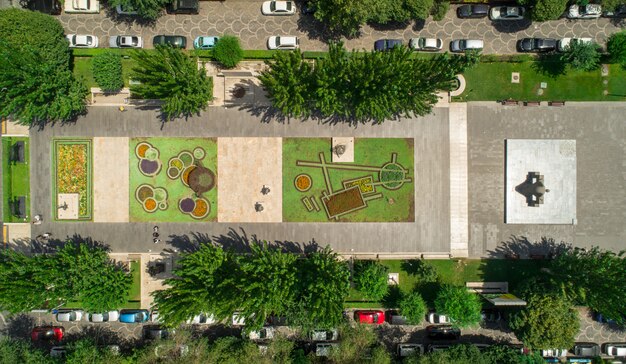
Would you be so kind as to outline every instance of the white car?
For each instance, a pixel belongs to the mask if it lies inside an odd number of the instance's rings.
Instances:
[[[469,50],[479,50],[483,49],[484,45],[483,40],[462,39],[453,40],[450,44],[450,52],[463,52]]]
[[[64,12],[69,13],[100,13],[100,4],[98,0],[65,0]]]
[[[578,42],[579,43],[590,43],[593,41],[592,38],[562,38],[564,39],[560,39],[557,43],[557,50],[561,52],[565,51],[569,44]]]
[[[244,326],[245,324],[245,319],[241,314],[240,312],[234,312],[232,316],[232,320],[231,322],[232,326]]]
[[[443,324],[450,323],[450,321],[448,317],[447,316],[438,314],[434,312],[432,312],[428,314],[428,322],[432,324]]]
[[[268,48],[271,50],[291,50],[299,48],[299,39],[294,36],[271,36],[268,40]]]
[[[590,19],[599,18],[602,13],[602,9],[601,5],[595,4],[589,4],[584,6],[580,5],[571,5],[568,10],[567,17],[571,19]]]
[[[59,322],[68,322],[81,321],[83,317],[83,311],[79,310],[59,310],[56,315],[56,320]]]
[[[69,43],[69,48],[97,48],[99,43],[97,37],[93,35],[85,35],[69,34],[65,36]]]
[[[202,314],[197,315],[187,321],[187,324],[212,324],[216,322],[215,317],[211,314],[206,314],[202,313]]]
[[[99,313],[91,313],[87,314],[87,321],[95,323],[109,322],[113,322],[118,321],[119,317],[119,311],[115,310],[111,311]]]
[[[111,36],[109,39],[109,48],[143,48],[143,41],[142,37],[137,36],[123,35],[116,36]]]
[[[294,1],[277,1],[274,0],[270,1],[265,1],[262,5],[262,15],[291,15],[295,14],[296,7]]]
[[[312,331],[310,336],[312,341],[334,341],[338,340],[338,332],[335,328],[331,330],[314,330]]]
[[[442,50],[443,44],[442,39],[430,38],[425,38],[421,37],[419,38],[414,38],[410,39],[409,43],[409,47],[415,50],[420,51],[438,51]]]
[[[609,343],[605,344],[605,354],[609,356],[614,356],[619,357],[626,356],[626,343]]]
[[[275,329],[272,327],[264,327],[259,330],[252,331],[248,334],[248,338],[251,340],[266,340],[271,339],[274,337]]]
[[[520,20],[524,18],[525,11],[524,7],[518,6],[495,6],[490,8],[489,17],[492,20]]]
[[[547,349],[545,350],[541,350],[541,356],[545,358],[560,357],[564,357],[568,354],[566,349]]]

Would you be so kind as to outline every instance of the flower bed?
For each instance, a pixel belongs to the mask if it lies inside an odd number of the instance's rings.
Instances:
[[[80,219],[91,219],[92,208],[91,193],[91,140],[54,140],[55,174],[54,180],[56,192],[54,196],[56,206],[56,198],[59,193],[76,193],[79,197],[78,215]]]

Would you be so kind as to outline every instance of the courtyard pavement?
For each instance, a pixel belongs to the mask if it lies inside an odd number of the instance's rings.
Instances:
[[[158,34],[182,35],[187,37],[188,48],[193,48],[191,43],[196,36],[234,34],[240,38],[244,49],[267,49],[267,40],[269,36],[280,35],[300,36],[301,49],[309,51],[327,50],[327,36],[323,34],[324,26],[318,22],[310,15],[278,16],[262,16],[260,9],[262,1],[200,1],[200,15],[164,15],[152,24],[140,24],[127,17],[118,17],[111,9],[105,8],[98,14],[63,14],[58,17],[68,34],[92,34],[98,36],[101,44],[108,44],[108,37],[123,34],[144,36],[144,46],[152,49],[152,38]],[[589,20],[574,20],[562,19],[538,23],[532,23],[528,20],[493,23],[488,18],[480,19],[458,19],[456,15],[456,6],[452,6],[442,21],[427,20],[418,24],[414,21],[396,26],[372,27],[367,25],[362,28],[360,36],[353,39],[344,39],[347,49],[372,49],[375,40],[383,38],[399,38],[406,42],[413,37],[436,37],[444,40],[444,49],[448,50],[449,42],[454,39],[483,39],[485,43],[484,54],[510,54],[516,52],[516,40],[525,37],[550,37],[554,38],[573,37],[590,37],[603,46],[609,35],[623,29],[626,22],[604,18]]]

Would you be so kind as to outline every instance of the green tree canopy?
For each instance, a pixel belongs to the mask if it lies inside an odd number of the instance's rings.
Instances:
[[[619,63],[626,67],[626,30],[622,30],[622,31],[612,34],[609,38],[607,42],[607,50],[611,58],[612,62]]]
[[[364,361],[366,357],[372,356],[372,363],[378,363],[383,364],[392,362],[389,353],[381,347],[377,340],[376,334],[372,329],[366,325],[357,324],[356,326],[344,325],[339,328],[339,334],[341,342],[336,349],[332,350],[329,357],[332,363],[360,363]]]
[[[24,340],[11,338],[7,336],[0,337],[0,363],[39,364],[49,362],[49,360],[42,349],[32,347],[30,342]]]
[[[530,12],[532,20],[536,21],[540,21],[555,20],[560,18],[566,10],[568,2],[567,0],[517,0],[522,5],[526,5],[530,7]]]
[[[580,69],[586,71],[590,71],[598,68],[600,64],[600,58],[601,56],[598,44],[594,43],[585,43],[572,40],[565,50],[560,56],[561,61],[570,65],[574,69]]]
[[[164,7],[172,2],[172,0],[108,0],[108,3],[111,8],[121,5],[125,9],[132,9],[137,12],[137,16],[138,16],[146,20],[153,21],[160,17],[162,15]]]
[[[478,324],[481,318],[481,306],[480,297],[474,293],[468,291],[467,288],[461,286],[443,285],[438,293],[435,303],[435,308],[438,313],[448,316],[454,325],[461,327],[466,327]]]
[[[574,343],[574,339],[579,330],[579,319],[578,314],[572,307],[571,303],[566,297],[558,295],[542,295],[536,294],[527,298],[527,306],[515,314],[508,323],[516,335],[518,339],[522,341],[524,345],[532,349],[541,349],[570,348]]]
[[[445,350],[440,350],[422,355],[414,355],[409,357],[402,362],[405,364],[438,364],[461,363],[486,364],[521,364],[525,363],[534,364],[544,363],[544,359],[539,355],[531,357],[522,354],[517,350],[505,345],[492,345],[481,352],[475,345],[465,344],[459,344],[451,347]]]
[[[161,108],[164,117],[169,120],[180,117],[187,117],[206,109],[208,103],[213,97],[213,88],[212,77],[207,76],[204,66],[198,67],[198,57],[190,57],[182,51],[168,46],[157,46],[155,52],[150,52],[143,50],[137,50],[131,56],[137,62],[137,66],[132,69],[132,78],[141,84],[132,85],[130,89],[133,96],[146,99],[159,99],[164,102]]]
[[[122,64],[120,55],[111,51],[105,51],[107,52],[100,53],[93,57],[92,68],[94,77],[99,87],[105,91],[116,91],[121,89],[124,85],[122,74]]]
[[[388,290],[388,268],[376,261],[369,261],[359,260],[355,262],[354,269],[354,276],[353,278],[356,289],[363,293],[366,298],[377,301],[382,299],[386,294]]]
[[[421,324],[424,320],[427,309],[426,303],[418,291],[414,291],[403,296],[400,301],[399,306],[402,315],[406,317],[408,322],[412,324],[417,325]]]
[[[226,35],[221,37],[215,46],[213,50],[213,54],[216,60],[221,63],[224,67],[229,68],[234,68],[243,58],[244,53],[241,47],[239,39],[237,37],[230,35]]]

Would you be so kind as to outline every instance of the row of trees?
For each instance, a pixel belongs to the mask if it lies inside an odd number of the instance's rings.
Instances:
[[[45,123],[49,121],[69,121],[86,111],[86,97],[89,91],[83,82],[74,78],[70,65],[70,50],[61,24],[51,16],[42,13],[10,8],[11,9],[0,9],[0,116],[9,117],[24,125]]]
[[[175,326],[202,312],[212,313],[218,320],[228,320],[235,311],[239,311],[245,320],[247,331],[261,328],[270,315],[286,316],[290,324],[305,327],[335,327],[342,322],[343,302],[349,291],[349,271],[346,263],[341,261],[329,248],[309,254],[304,259],[269,246],[264,242],[252,241],[250,254],[243,255],[228,251],[211,243],[202,244],[197,251],[183,255],[173,273],[175,277],[165,281],[168,288],[154,293],[154,303],[166,325]]]
[[[93,312],[100,312],[117,309],[126,302],[132,281],[131,275],[121,266],[112,262],[106,250],[83,243],[68,242],[54,254],[45,254],[29,255],[9,249],[0,250],[0,310],[18,313],[46,307],[50,308],[69,302],[79,302],[83,309]]]
[[[424,115],[429,113],[438,100],[436,92],[450,89],[450,83],[456,75],[477,62],[477,58],[473,53],[463,56],[453,56],[443,54],[430,59],[415,59],[412,51],[404,47],[397,47],[386,52],[364,52],[356,51],[348,52],[341,43],[334,43],[329,46],[329,52],[325,57],[316,60],[314,64],[304,59],[300,51],[277,53],[272,61],[267,62],[269,69],[263,72],[259,78],[267,92],[274,107],[288,117],[307,117],[311,116],[332,117],[362,122],[369,121],[381,122],[401,116]]]

